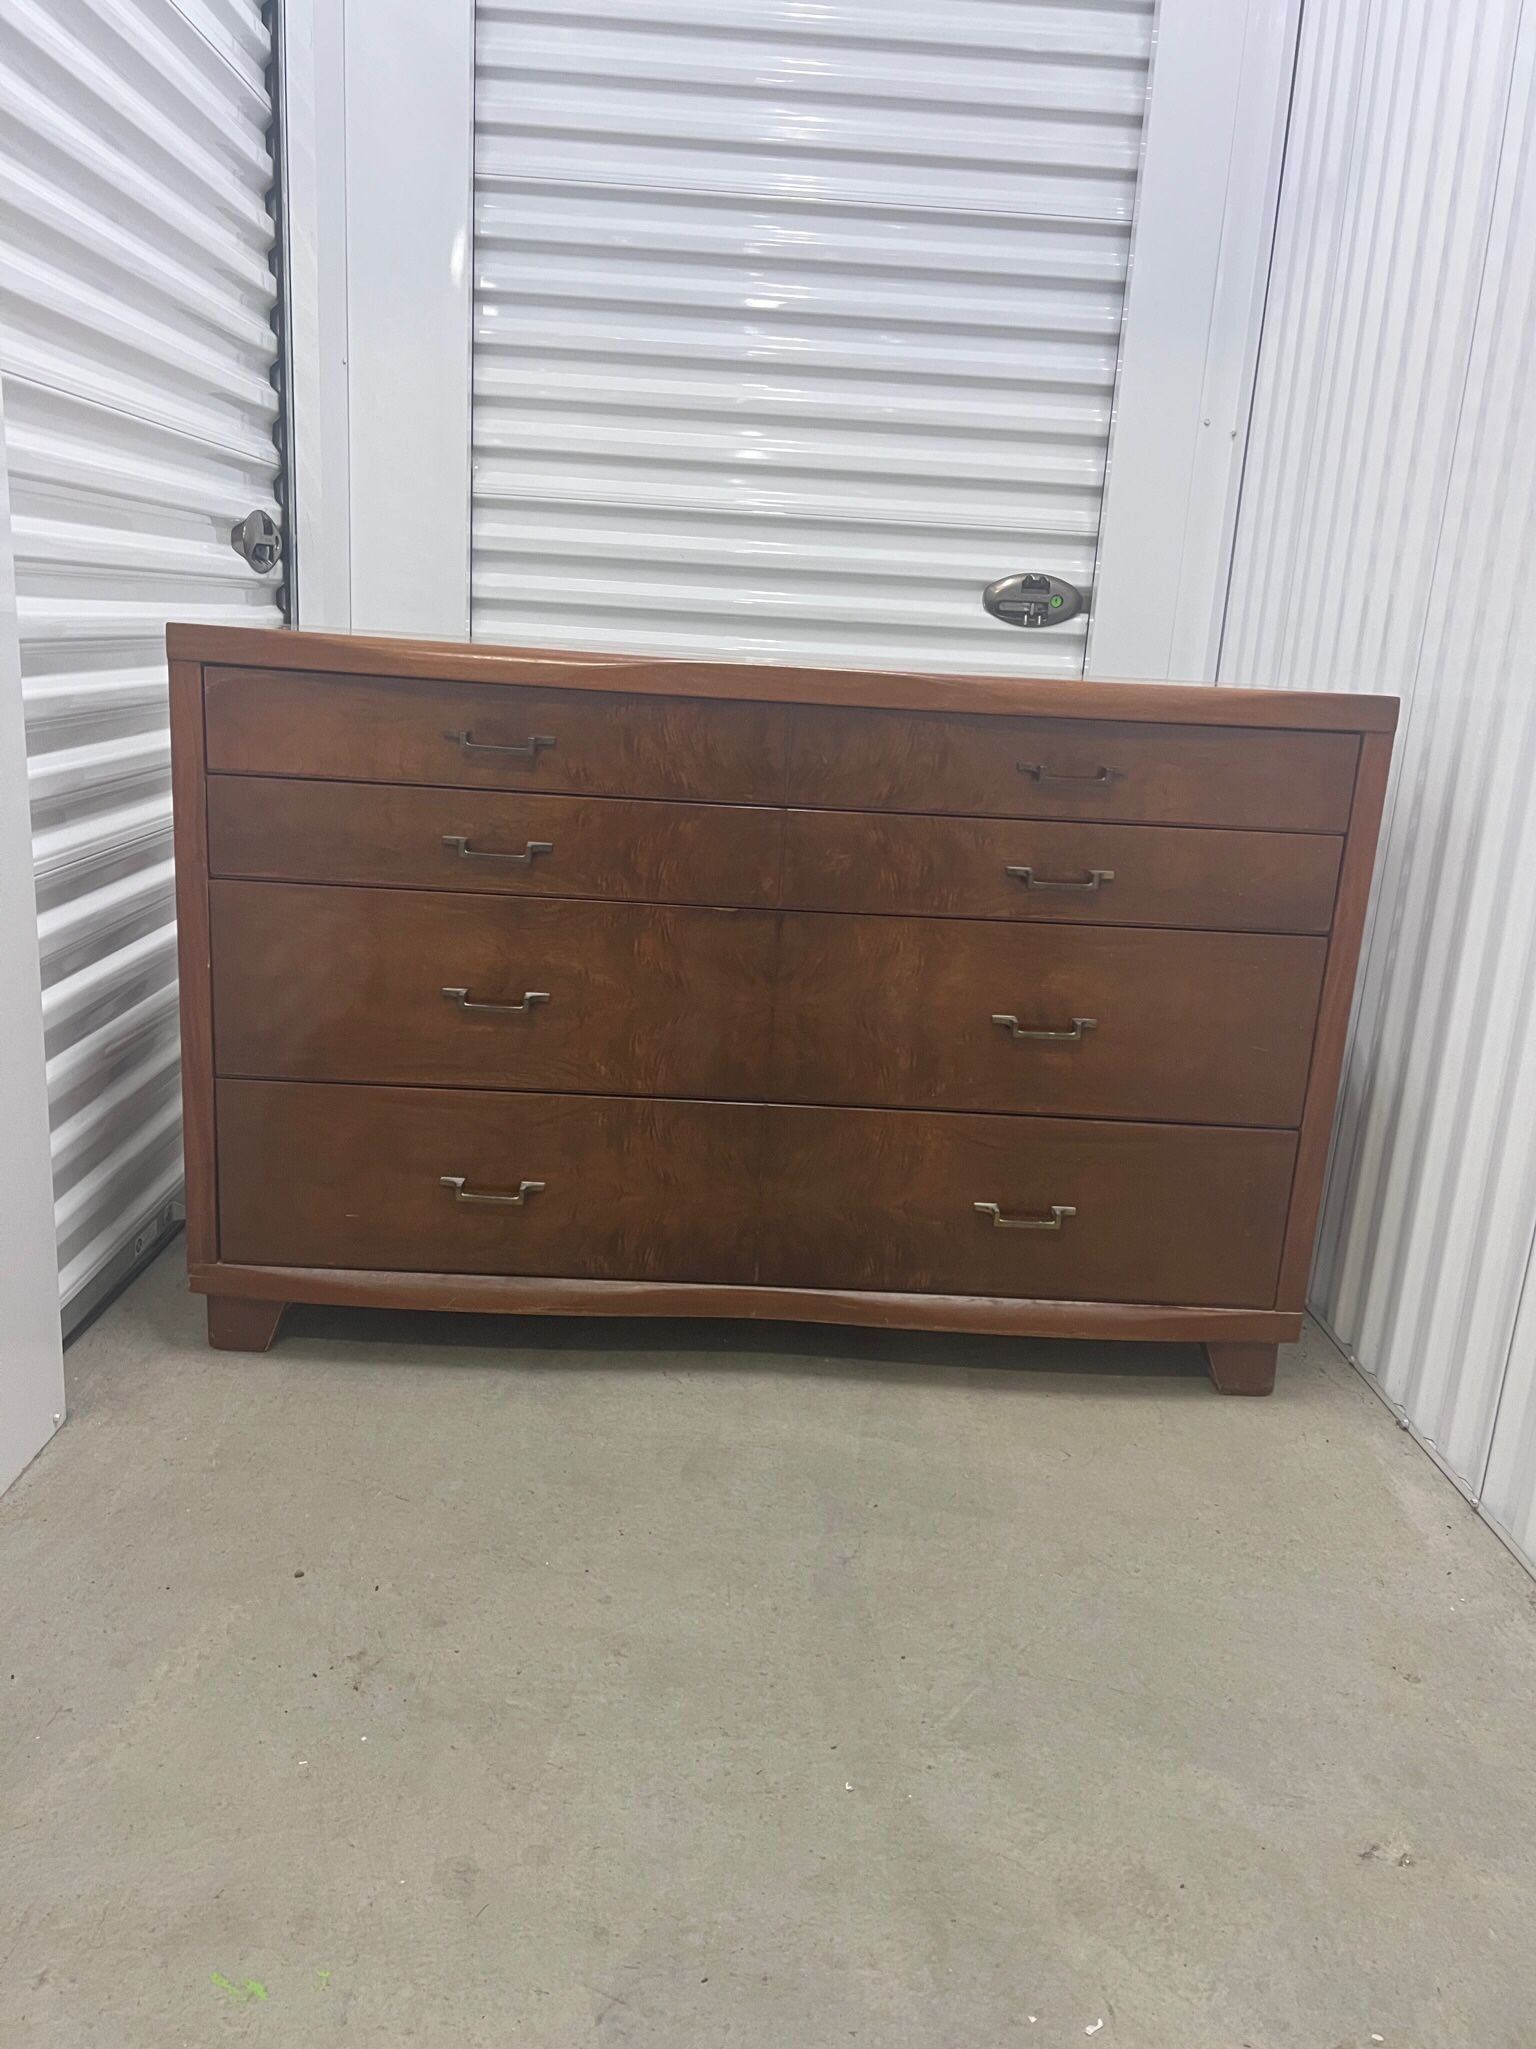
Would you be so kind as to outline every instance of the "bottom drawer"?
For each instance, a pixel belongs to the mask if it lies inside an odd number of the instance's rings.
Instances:
[[[754,1278],[758,1214],[756,1170],[763,1112],[749,1105],[253,1081],[223,1081],[216,1090],[220,1254],[227,1263],[382,1270],[748,1283]]]
[[[1273,1303],[1297,1140],[1294,1132],[939,1113],[778,1107],[769,1111],[760,1278],[764,1285],[1201,1306],[1264,1307]]]
[[[838,1109],[226,1079],[217,1085],[220,1258],[228,1264],[668,1281],[1222,1307],[1272,1304],[1297,1138],[1290,1132],[968,1114]]]

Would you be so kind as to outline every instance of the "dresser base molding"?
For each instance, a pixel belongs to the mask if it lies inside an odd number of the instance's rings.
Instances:
[[[266,1350],[287,1303],[511,1314],[779,1320],[1026,1337],[1205,1344],[1216,1384],[1222,1391],[1266,1392],[1273,1383],[1274,1348],[1299,1337],[1303,1318],[1298,1311],[1097,1303],[662,1282],[373,1272],[216,1264],[190,1268],[190,1287],[209,1298],[210,1342],[222,1349]],[[1261,1388],[1262,1364],[1248,1355],[1268,1354],[1269,1384]]]

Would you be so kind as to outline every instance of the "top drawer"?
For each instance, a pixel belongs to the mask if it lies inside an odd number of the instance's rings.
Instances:
[[[1354,734],[1001,716],[993,717],[802,707],[793,716],[788,800],[794,806],[1049,819],[1084,819],[1320,832],[1343,831],[1351,806],[1358,742]]]
[[[760,804],[783,802],[787,716],[781,706],[569,689],[359,677],[302,672],[209,668],[204,687],[208,771],[394,784],[416,784]]]

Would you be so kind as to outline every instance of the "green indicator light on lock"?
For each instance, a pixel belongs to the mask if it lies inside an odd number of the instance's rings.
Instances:
[[[1050,604],[1053,609],[1061,608],[1065,602],[1064,597],[1060,594],[1053,594],[1050,599]]]

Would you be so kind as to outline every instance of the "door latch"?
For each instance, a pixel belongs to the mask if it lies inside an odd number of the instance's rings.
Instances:
[[[282,533],[276,522],[264,510],[253,510],[233,526],[230,532],[231,547],[262,575],[279,566],[282,552]]]
[[[1062,579],[1041,572],[1020,572],[1005,576],[989,584],[982,593],[985,610],[1004,623],[1025,628],[1039,628],[1059,625],[1077,616],[1084,608],[1084,595],[1076,586]]]

